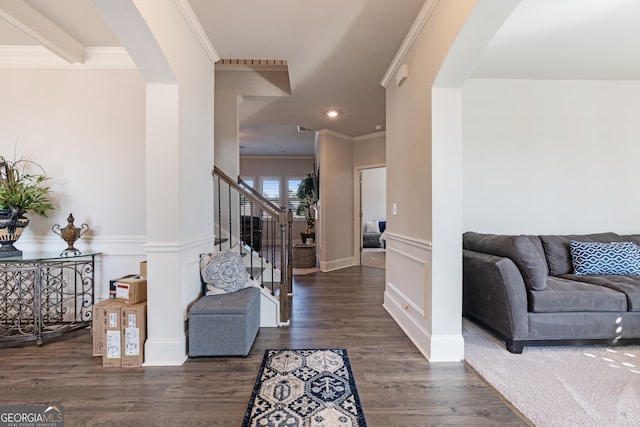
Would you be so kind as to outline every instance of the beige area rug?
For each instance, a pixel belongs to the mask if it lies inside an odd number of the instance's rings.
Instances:
[[[469,320],[463,318],[463,333],[465,341],[465,360],[474,369],[499,393],[536,426],[640,426],[640,346],[537,347],[528,345],[520,355],[512,354],[506,350],[504,343]]]

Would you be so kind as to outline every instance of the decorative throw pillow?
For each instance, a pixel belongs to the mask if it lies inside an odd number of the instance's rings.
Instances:
[[[234,292],[244,288],[248,282],[248,273],[240,254],[230,251],[210,254],[202,254],[200,258],[200,271],[202,280],[207,284],[207,295],[211,295]]]
[[[365,223],[365,233],[380,233],[379,225],[378,221],[369,221]]]
[[[627,274],[640,275],[640,249],[633,242],[613,242],[609,243],[591,242],[581,242],[570,240],[570,249],[574,270],[574,274],[579,275],[593,274],[612,275],[623,275]]]

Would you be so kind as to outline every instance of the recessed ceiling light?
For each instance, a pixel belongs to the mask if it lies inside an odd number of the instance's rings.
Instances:
[[[325,112],[325,116],[326,115],[331,118],[335,118],[339,116],[342,113],[338,110],[333,110],[333,109]]]

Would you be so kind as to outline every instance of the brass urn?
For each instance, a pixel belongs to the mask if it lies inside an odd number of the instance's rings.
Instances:
[[[74,247],[74,243],[85,233],[89,230],[89,226],[85,222],[79,227],[74,226],[74,218],[71,212],[67,219],[68,223],[63,229],[57,223],[52,227],[52,231],[62,237],[62,238],[69,246],[59,255],[64,256],[79,256],[81,253],[78,249]]]

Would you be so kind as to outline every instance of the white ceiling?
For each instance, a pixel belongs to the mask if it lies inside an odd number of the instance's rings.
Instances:
[[[292,94],[288,97],[245,97],[240,113],[242,154],[309,155],[313,153],[313,134],[296,132],[297,125],[313,130],[328,129],[353,137],[370,134],[385,126],[385,94],[380,82],[425,0],[324,0],[320,1],[282,0],[188,0],[220,57],[228,59],[282,59],[288,62]],[[522,0],[484,51],[471,75],[478,78],[577,79],[640,80],[640,0]],[[47,17],[85,47],[121,45],[88,0],[21,0]],[[4,20],[0,19],[0,45],[33,45],[37,43]],[[344,112],[341,117],[332,120],[321,114],[331,107]],[[3,7],[14,0],[0,0],[0,18],[4,17]]]
[[[380,82],[422,6],[425,0],[324,0],[320,1],[276,0],[265,1],[259,0],[188,0],[219,55],[227,59],[263,59],[286,60],[288,64],[292,96],[288,97],[245,97],[240,110],[242,154],[313,154],[313,134],[298,135],[294,131],[297,125],[313,130],[330,129],[351,137],[375,133],[377,125],[384,130],[385,118],[385,91]],[[322,113],[332,108],[342,111],[342,117],[330,119]],[[280,130],[288,130],[284,135]]]

